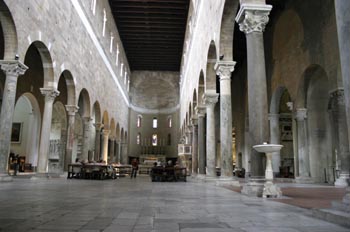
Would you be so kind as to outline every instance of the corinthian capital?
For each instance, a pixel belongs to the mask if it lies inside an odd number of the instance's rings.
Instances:
[[[28,67],[21,62],[17,60],[0,60],[0,64],[1,68],[5,73],[7,75],[17,76],[18,77],[19,75],[23,75],[28,68]]]
[[[234,69],[236,62],[232,61],[219,61],[215,64],[214,69],[216,70],[216,74],[220,77],[220,80],[229,79],[230,79],[231,75],[231,74],[234,70]]]
[[[54,100],[58,95],[59,97],[60,92],[57,89],[53,88],[40,88],[41,93],[45,98],[45,102],[48,101],[54,101]]]
[[[76,112],[78,112],[79,107],[75,105],[65,105],[66,110],[68,114],[69,115],[74,116]]]
[[[254,32],[260,32],[260,33],[264,31],[265,27],[269,20],[269,14],[272,8],[272,6],[271,5],[255,4],[242,4],[240,9],[236,17],[236,21],[239,25],[241,31],[247,34]]]
[[[207,107],[214,107],[217,102],[218,102],[218,98],[219,94],[215,92],[206,92],[203,96],[203,98],[204,102]]]

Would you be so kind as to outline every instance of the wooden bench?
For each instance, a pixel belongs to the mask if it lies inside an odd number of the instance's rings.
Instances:
[[[150,175],[153,183],[154,182],[173,181],[177,181],[181,180],[186,182],[186,177],[187,175],[186,168],[176,167],[154,167],[151,169],[151,173]]]

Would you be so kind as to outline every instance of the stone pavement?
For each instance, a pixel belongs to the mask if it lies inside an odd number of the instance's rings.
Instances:
[[[311,217],[312,213],[309,210],[261,198],[247,197],[233,191],[207,183],[193,182],[184,182],[168,183],[151,182],[149,177],[141,177],[134,179],[125,178],[114,180],[99,181],[95,180],[68,180],[64,178],[29,180],[31,179],[16,178],[11,183],[0,183],[0,231],[77,231],[81,232],[114,231],[122,232],[127,231],[139,232],[143,231],[186,232],[226,232],[230,231],[245,232],[298,232],[320,232],[324,231],[341,232],[350,231],[350,229],[317,219]]]

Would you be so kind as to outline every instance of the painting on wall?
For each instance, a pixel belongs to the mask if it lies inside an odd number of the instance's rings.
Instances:
[[[14,122],[12,126],[11,142],[14,143],[20,143],[21,141],[22,125],[24,123],[18,122]]]

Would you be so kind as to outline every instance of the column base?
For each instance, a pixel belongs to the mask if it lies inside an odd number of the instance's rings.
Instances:
[[[264,177],[255,177],[249,179],[247,184],[243,185],[243,187],[241,191],[242,194],[250,196],[261,197],[263,196],[264,185],[265,181]]]
[[[13,181],[13,177],[8,175],[9,174],[0,174],[0,183],[3,182],[12,182]]]
[[[262,196],[264,198],[277,198],[282,196],[282,193],[279,187],[271,181],[266,181],[266,183],[264,185]]]
[[[239,182],[236,178],[232,177],[223,177],[219,176],[221,177],[217,178],[216,183],[217,186],[233,186],[240,187],[240,183]]]
[[[348,187],[349,185],[350,175],[348,174],[340,174],[340,177],[336,180],[334,184],[335,186],[344,187]]]
[[[295,182],[298,184],[311,184],[315,183],[315,179],[314,181],[311,177],[304,177],[300,176],[295,178]]]

